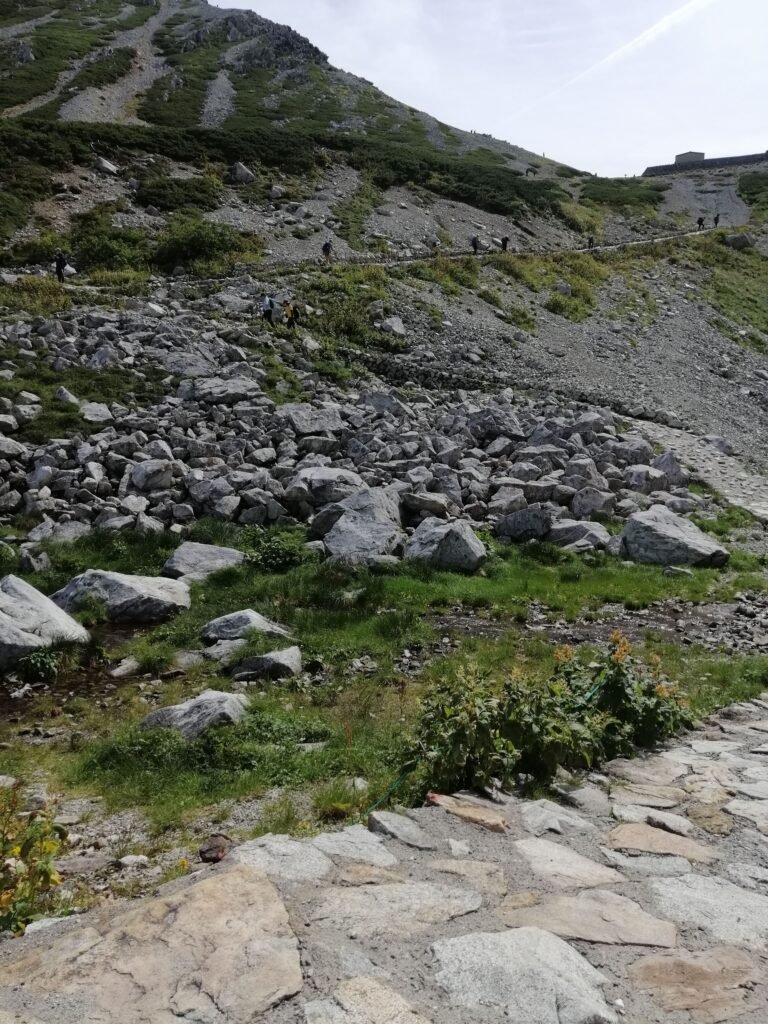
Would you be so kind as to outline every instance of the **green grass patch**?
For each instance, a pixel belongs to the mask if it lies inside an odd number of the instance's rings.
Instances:
[[[80,400],[145,405],[150,404],[164,393],[160,381],[167,376],[167,372],[147,367],[141,377],[123,368],[109,368],[98,370],[82,367],[57,370],[39,360],[29,367],[26,360],[15,360],[20,368],[11,381],[0,381],[0,395],[13,401],[15,395],[24,390],[32,392],[40,398],[43,411],[37,418],[22,425],[15,436],[29,441],[46,442],[52,438],[69,436],[79,431],[92,432],[93,428],[83,420],[77,407],[56,401],[53,395],[60,386],[67,388]],[[15,354],[12,350],[5,350],[2,357],[13,359]]]
[[[365,247],[365,224],[372,211],[382,200],[382,195],[370,178],[364,177],[355,193],[347,199],[340,202],[333,211],[333,216],[340,222],[339,235],[347,241],[351,248],[362,251]]]
[[[669,183],[642,178],[616,179],[594,177],[585,181],[581,190],[581,201],[607,207],[616,212],[624,212],[630,214],[646,214],[655,212],[660,206],[669,187]]]
[[[755,220],[762,224],[768,221],[768,172],[755,172],[741,175],[738,182],[738,193],[752,208],[752,214]]]
[[[694,238],[689,241],[687,251],[689,258],[712,273],[704,289],[705,296],[719,313],[739,328],[758,331],[764,335],[768,335],[768,258],[756,248],[738,252],[724,245],[722,234],[715,234],[702,238]]]
[[[89,88],[101,88],[114,83],[125,77],[131,69],[137,52],[130,48],[118,48],[92,61],[86,63],[67,87],[67,93],[72,93]]]
[[[12,313],[22,313],[32,316],[48,316],[71,308],[71,298],[54,278],[20,277],[16,283],[11,285],[0,285],[0,307],[4,307]]]
[[[137,202],[144,207],[154,206],[163,211],[178,211],[195,210],[210,211],[219,207],[222,182],[211,175],[205,175],[200,177],[186,178],[156,177],[147,179],[141,183],[136,195]]]

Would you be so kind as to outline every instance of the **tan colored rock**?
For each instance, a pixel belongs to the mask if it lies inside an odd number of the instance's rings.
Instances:
[[[683,787],[687,795],[698,803],[722,806],[731,798],[731,793],[716,780],[709,776],[697,776],[692,777],[684,782]]]
[[[511,927],[537,927],[568,939],[579,939],[590,942],[624,945],[638,945],[671,948],[677,944],[677,930],[674,924],[658,919],[647,913],[634,901],[607,890],[588,890],[573,896],[560,896],[536,906],[503,913],[502,920]]]
[[[339,877],[342,884],[353,886],[376,885],[401,882],[404,878],[395,871],[375,865],[360,863],[351,863],[342,870]]]
[[[701,828],[711,834],[723,836],[729,835],[734,827],[734,821],[729,815],[723,812],[719,803],[690,803],[687,809],[689,819]]]
[[[430,1024],[429,1020],[413,1011],[409,1004],[395,991],[372,978],[356,977],[343,982],[335,990],[333,998],[313,1001],[305,1005],[305,1024]]]
[[[468,881],[475,890],[492,895],[503,896],[507,893],[507,884],[503,871],[499,865],[491,862],[481,861],[449,859],[451,860],[434,860],[429,863],[429,867],[436,871],[460,877]]]
[[[477,824],[493,832],[504,833],[508,828],[504,812],[489,808],[475,805],[466,800],[455,797],[439,794],[431,793],[427,796],[429,802],[444,809],[449,813],[473,824]]]
[[[683,764],[661,756],[634,760],[616,759],[604,766],[608,775],[641,785],[669,785],[679,778],[687,773],[687,767]]]
[[[640,805],[648,808],[667,809],[678,806],[685,801],[685,791],[676,787],[633,783],[625,785],[616,785],[611,788],[610,796],[613,801],[618,804]]]
[[[0,969],[0,1009],[5,988],[24,984],[26,999],[34,999],[36,1012],[46,1024],[57,1024],[62,1020],[61,1003],[83,1003],[83,1017],[93,1024],[178,1024],[179,1018],[206,1020],[213,1008],[230,1024],[250,1024],[256,1016],[299,992],[303,988],[298,945],[277,890],[261,871],[240,865],[208,877],[173,894],[149,900],[117,915],[104,911],[89,918],[82,928],[71,930],[25,956],[23,943],[18,957]]]
[[[719,946],[703,952],[684,952],[645,957],[629,967],[628,972],[634,987],[640,991],[649,993],[668,1012],[688,1010],[696,1024],[720,1024],[737,1018],[756,1009],[756,1003],[750,990],[752,985],[761,981],[760,972],[748,953],[731,947]]]
[[[623,824],[614,829],[606,838],[606,845],[611,849],[624,851],[633,850],[648,853],[683,857],[692,862],[708,864],[717,860],[719,856],[716,852],[689,838],[643,824]]]
[[[507,895],[497,910],[497,914],[504,919],[506,914],[512,911],[527,907],[535,906],[540,900],[542,894],[532,891],[522,891]]]
[[[547,880],[553,886],[560,889],[595,887],[614,884],[623,880],[622,875],[614,869],[606,867],[579,854],[569,848],[544,839],[532,839],[516,841],[515,847],[525,857],[531,870],[540,877]]]

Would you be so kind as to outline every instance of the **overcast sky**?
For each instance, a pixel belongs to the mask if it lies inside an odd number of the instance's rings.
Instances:
[[[328,54],[332,64],[368,79],[391,96],[461,128],[482,131],[583,169],[609,175],[641,172],[646,165],[670,162],[676,153],[691,149],[706,151],[709,156],[762,152],[768,149],[768,0],[287,0],[215,0],[217,6],[248,8],[298,30]]]

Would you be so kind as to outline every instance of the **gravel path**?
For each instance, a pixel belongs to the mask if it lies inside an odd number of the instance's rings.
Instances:
[[[222,125],[234,112],[236,91],[226,70],[221,70],[209,85],[204,104],[200,125],[205,128],[216,128]]]
[[[16,37],[34,32],[35,29],[49,22],[58,14],[58,9],[38,18],[4,27],[0,27],[0,43]]]

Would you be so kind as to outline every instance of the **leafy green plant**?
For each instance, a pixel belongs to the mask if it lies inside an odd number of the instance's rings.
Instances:
[[[420,764],[420,772],[425,788],[443,791],[466,787],[483,787],[496,778],[508,783],[521,754],[504,734],[504,716],[502,699],[490,678],[470,664],[453,676],[444,677],[426,696],[422,704],[413,756]]]
[[[38,683],[54,683],[58,675],[60,660],[60,652],[53,649],[39,649],[27,655],[18,662],[16,670],[23,682]]]
[[[46,911],[51,893],[62,882],[55,866],[55,860],[60,850],[66,830],[55,824],[51,813],[47,811],[24,812],[20,786],[0,791],[0,931],[11,931],[18,935],[23,934],[28,923]]]
[[[300,565],[306,557],[304,532],[299,530],[293,533],[270,531],[257,527],[246,527],[242,537],[242,546],[250,563],[261,572],[281,573]]]
[[[545,681],[526,681],[518,672],[497,685],[471,663],[451,677],[440,680],[423,701],[413,753],[423,787],[450,790],[466,786],[486,785],[493,779],[509,782],[513,769],[538,782],[553,778],[559,766],[579,770],[620,755],[631,755],[637,746],[649,746],[691,724],[687,706],[655,660],[650,667],[632,656],[629,642],[619,633],[613,635],[608,651],[586,666],[566,647],[557,652],[555,673]]]

